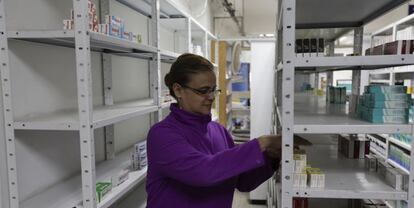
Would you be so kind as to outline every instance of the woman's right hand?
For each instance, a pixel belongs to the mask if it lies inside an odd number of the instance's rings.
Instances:
[[[275,158],[281,158],[281,154],[282,138],[280,135],[265,135],[258,138],[259,145],[262,152],[266,152],[270,157]],[[307,146],[311,145],[311,143],[302,137],[298,136],[299,135],[294,135],[294,145],[296,146],[303,145]]]

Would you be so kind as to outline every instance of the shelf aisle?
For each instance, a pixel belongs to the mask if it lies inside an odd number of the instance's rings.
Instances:
[[[23,208],[66,208],[71,207],[82,208],[82,202],[81,175],[79,174],[61,183],[57,184],[27,200],[21,202],[20,206]],[[108,207],[130,190],[145,179],[147,170],[146,168],[142,170],[129,172],[129,179],[116,188],[115,186],[109,194],[98,204],[97,208],[106,208]],[[133,149],[129,149],[116,156],[116,159],[105,161],[96,165],[96,181],[110,181],[112,175],[130,163],[130,154]]]
[[[94,129],[102,127],[142,115],[157,111],[159,106],[154,105],[152,99],[145,99],[136,101],[126,102],[109,106],[102,106],[93,110],[93,127]],[[79,130],[80,125],[78,117],[78,110],[68,111],[56,112],[49,114],[29,117],[27,118],[16,119],[14,125],[16,130]]]
[[[300,197],[315,198],[341,198],[364,199],[378,199],[401,200],[406,200],[408,196],[406,191],[397,191],[387,184],[374,172],[370,172],[365,169],[364,160],[352,159],[346,158],[339,154],[335,145],[315,145],[310,147],[306,148],[308,163],[313,167],[320,168],[325,174],[325,188],[294,188],[295,195]]]
[[[403,133],[411,133],[412,126],[409,124],[396,124],[398,125],[390,124],[373,124],[369,122],[361,120],[359,118],[349,115],[348,106],[344,104],[327,104],[324,97],[306,94],[297,94],[295,97],[294,133],[323,133],[327,134],[332,133],[373,133],[377,134],[394,132]]]

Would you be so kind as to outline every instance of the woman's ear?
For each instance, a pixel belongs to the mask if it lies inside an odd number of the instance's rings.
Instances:
[[[182,88],[183,90],[182,85],[181,87],[178,83],[174,83],[172,87],[173,90],[175,95],[177,98],[181,98],[182,96]]]

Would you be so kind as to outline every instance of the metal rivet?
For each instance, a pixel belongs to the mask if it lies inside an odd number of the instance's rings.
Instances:
[[[11,154],[10,152],[9,156],[13,156],[12,152]]]
[[[86,155],[84,155],[84,158],[88,158],[88,156]]]
[[[86,128],[86,125],[82,125],[82,128]]]
[[[290,98],[290,94],[288,94],[284,96],[287,98]]]
[[[11,140],[13,139],[8,139],[9,142],[13,141]]]
[[[9,79],[4,79],[4,82],[7,82],[8,80]]]
[[[287,43],[287,46],[291,46],[291,43]]]
[[[80,96],[83,98],[86,96],[83,94]]]
[[[287,131],[290,131],[290,128],[287,128]]]
[[[290,114],[290,111],[287,111],[284,113],[289,114]]]
[[[93,125],[90,125],[90,128],[93,128]]]
[[[401,58],[402,61],[406,60],[404,59],[406,58]]]
[[[13,195],[12,199],[16,199],[15,195],[14,197]]]
[[[307,131],[307,128],[304,128],[304,131]]]
[[[306,60],[306,63],[309,63],[309,60]]]
[[[8,64],[4,63],[1,65],[5,66]]]
[[[90,171],[86,170],[83,172],[87,173]]]
[[[291,63],[291,61],[287,61],[286,60],[287,64]]]
[[[5,96],[8,97],[10,95],[6,93],[5,92]]]
[[[285,163],[289,163],[288,159],[287,161],[286,159]]]
[[[15,182],[11,182],[12,185],[15,185]]]
[[[286,180],[290,180],[290,176],[286,176],[285,178]]]
[[[286,144],[285,147],[290,147],[290,145],[288,144]]]
[[[289,11],[291,11],[293,9],[289,7],[289,8],[286,9]]]
[[[87,140],[83,140],[83,143],[87,143]]]
[[[10,168],[11,171],[14,171],[14,168]]]

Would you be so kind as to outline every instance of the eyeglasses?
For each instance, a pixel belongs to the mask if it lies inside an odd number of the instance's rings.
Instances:
[[[182,87],[190,89],[192,91],[197,94],[204,96],[212,96],[214,97],[220,93],[221,93],[221,90],[220,89],[216,89],[216,87],[211,88],[207,88],[197,89],[184,85],[181,85]]]

